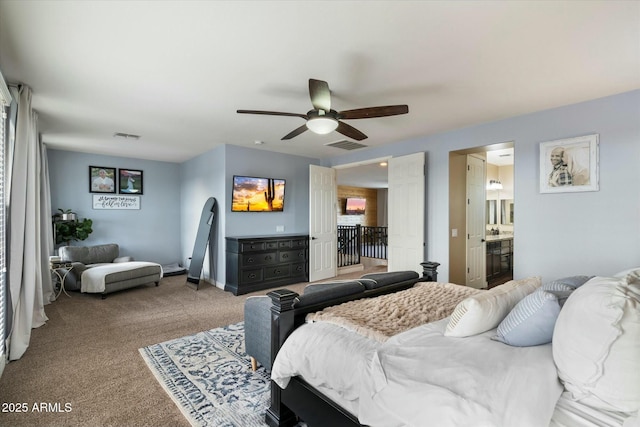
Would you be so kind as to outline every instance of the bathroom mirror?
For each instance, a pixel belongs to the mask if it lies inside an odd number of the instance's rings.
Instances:
[[[506,225],[513,225],[514,217],[514,203],[513,199],[508,199],[504,200],[501,200],[501,224]]]
[[[486,203],[486,220],[488,225],[493,225],[497,224],[497,200],[487,200]]]

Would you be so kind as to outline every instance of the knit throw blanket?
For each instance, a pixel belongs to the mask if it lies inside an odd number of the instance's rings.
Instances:
[[[397,334],[423,324],[439,320],[451,315],[457,304],[466,298],[483,291],[473,288],[449,283],[431,282],[420,282],[410,289],[373,298],[366,298],[328,307],[318,312],[307,314],[306,321],[322,321],[335,324],[346,328],[366,337],[382,342]]]

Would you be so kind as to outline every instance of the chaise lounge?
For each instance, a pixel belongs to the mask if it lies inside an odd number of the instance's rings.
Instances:
[[[59,255],[62,262],[71,264],[71,268],[65,273],[63,286],[67,290],[79,290],[84,293],[100,293],[103,299],[110,293],[154,282],[157,287],[163,275],[161,264],[149,262],[134,261],[131,256],[119,257],[119,247],[116,243],[91,246],[64,246],[59,248]]]

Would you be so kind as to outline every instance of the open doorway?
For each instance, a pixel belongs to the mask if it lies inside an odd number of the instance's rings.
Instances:
[[[449,158],[449,246],[450,282],[481,288],[490,288],[513,278],[514,242],[514,142],[509,142],[451,152]],[[476,171],[470,175],[470,158],[474,159]],[[479,191],[469,192],[470,187]],[[480,164],[483,170],[477,169]]]
[[[338,255],[337,266],[340,275],[356,272],[382,272],[387,271],[388,259],[388,158],[380,158],[364,162],[336,167],[337,195],[336,211],[338,230]]]

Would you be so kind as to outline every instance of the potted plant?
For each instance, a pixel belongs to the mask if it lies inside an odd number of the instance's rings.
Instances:
[[[59,245],[63,243],[67,245],[72,241],[79,241],[87,239],[92,232],[92,219],[85,218],[80,221],[77,218],[77,214],[68,209],[66,210],[58,209],[59,213],[56,213],[53,217],[55,236],[55,243]]]
[[[75,221],[77,218],[77,214],[69,209],[64,210],[62,209],[58,209],[59,213],[58,213],[53,217],[57,216],[59,217],[61,221]]]

